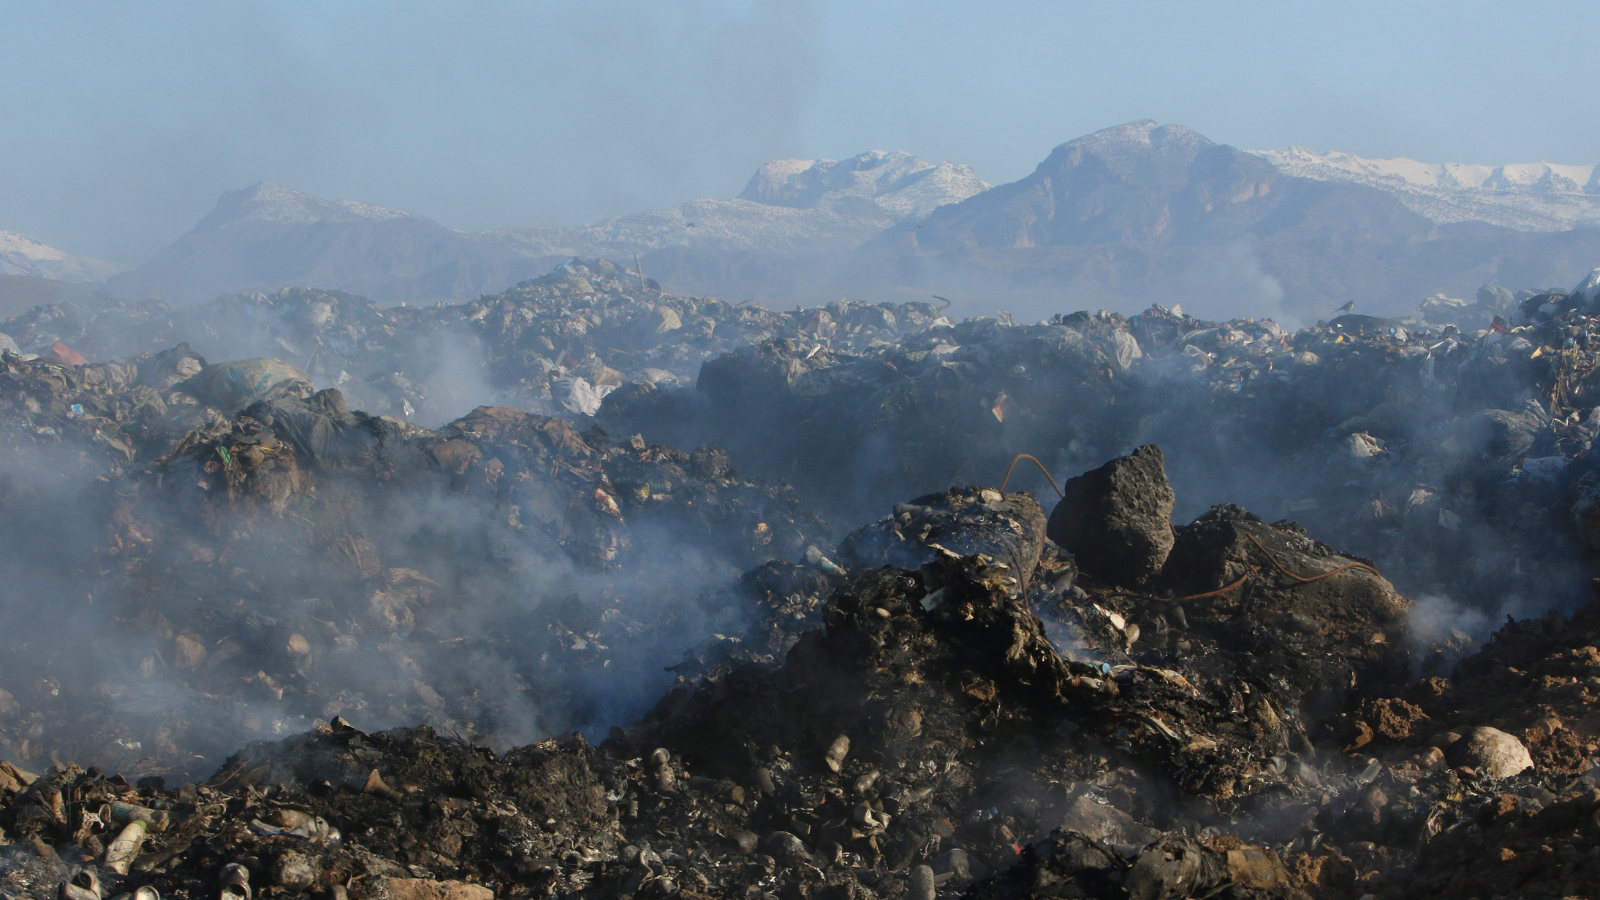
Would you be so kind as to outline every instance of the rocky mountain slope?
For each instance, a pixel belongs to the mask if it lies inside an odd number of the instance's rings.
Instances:
[[[1176,300],[1212,315],[1270,310],[1310,322],[1352,299],[1369,311],[1393,314],[1409,311],[1424,297],[1439,291],[1465,297],[1485,282],[1527,286],[1572,283],[1600,261],[1600,229],[1538,233],[1477,221],[1439,222],[1422,215],[1389,191],[1349,180],[1319,180],[1288,173],[1262,156],[1217,143],[1181,126],[1144,121],[1111,128],[1061,145],[1028,177],[937,210],[923,222],[897,226],[866,245],[870,268],[904,284],[1022,294],[1045,308],[1076,302],[1123,308]]]

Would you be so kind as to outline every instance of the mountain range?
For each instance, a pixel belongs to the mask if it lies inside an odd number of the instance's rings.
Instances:
[[[583,226],[460,231],[411,213],[345,200],[326,200],[269,182],[227,193],[200,223],[145,264],[107,279],[115,294],[188,302],[227,293],[301,285],[345,290],[386,302],[460,298],[503,289],[577,255],[637,263],[646,275],[679,292],[780,301],[954,297],[961,313],[1005,307],[1026,316],[1086,306],[1129,309],[1160,301],[1207,315],[1264,314],[1308,321],[1349,300],[1377,315],[1403,313],[1431,294],[1469,296],[1484,282],[1520,287],[1568,285],[1600,262],[1600,166],[1539,163],[1493,167],[1368,158],[1296,148],[1251,152],[1219,144],[1183,126],[1142,121],[1106,129],[1057,146],[1030,176],[992,188],[967,165],[927,162],[908,153],[874,151],[844,160],[772,160],[761,166],[737,198],[694,200],[671,209],[621,216]],[[18,235],[0,232],[0,275],[84,281],[107,277],[110,265],[68,256]]]
[[[1319,154],[1301,146],[1275,151],[1254,151],[1286,174],[1320,180],[1359,183],[1391,193],[1407,207],[1433,221],[1442,223],[1479,222],[1530,231],[1560,231],[1582,226],[1600,226],[1600,166],[1539,163],[1492,166],[1448,163],[1430,164],[1403,157],[1374,159],[1337,152]]]
[[[1389,179],[1317,178],[1287,170],[1268,156],[1215,143],[1186,127],[1145,121],[1118,126],[1060,145],[1028,177],[936,210],[921,222],[897,225],[864,246],[863,252],[890,261],[897,282],[929,285],[964,279],[982,289],[1028,294],[1058,305],[1133,308],[1158,301],[1213,316],[1275,313],[1310,322],[1352,299],[1363,311],[1390,315],[1413,311],[1423,298],[1438,292],[1468,297],[1485,282],[1519,287],[1569,286],[1600,262],[1600,227],[1529,231],[1482,220],[1430,218],[1402,200],[1405,191]]]
[[[907,153],[871,151],[847,160],[773,160],[760,167],[738,199],[700,199],[670,209],[617,217],[581,227],[456,231],[418,215],[351,201],[328,201],[269,182],[227,193],[205,219],[143,266],[110,279],[108,287],[119,293],[182,301],[205,299],[221,293],[300,285],[339,289],[386,301],[471,297],[538,275],[572,256],[605,256],[622,260],[674,250],[715,257],[793,258],[846,252],[902,220],[926,215],[938,206],[961,200],[988,188],[968,166],[929,163]]]

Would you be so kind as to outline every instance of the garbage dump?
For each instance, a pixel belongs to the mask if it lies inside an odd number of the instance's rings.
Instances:
[[[1162,446],[1189,517],[1216,503],[1235,502],[1270,518],[1291,518],[1375,560],[1413,596],[1443,597],[1486,614],[1480,633],[1500,614],[1541,612],[1545,602],[1569,609],[1582,602],[1589,562],[1600,545],[1600,480],[1590,448],[1600,427],[1596,341],[1600,341],[1600,306],[1589,296],[1543,293],[1524,300],[1508,324],[1473,331],[1348,315],[1291,333],[1267,319],[1209,322],[1157,307],[1135,316],[1081,312],[1028,326],[986,317],[932,327],[861,353],[816,341],[779,337],[707,360],[694,387],[624,386],[606,399],[598,418],[616,431],[640,431],[672,444],[711,442],[727,447],[748,470],[788,480],[834,521],[857,520],[888,504],[950,484],[993,479],[1020,453],[1037,457],[1052,474],[1078,473],[1149,442]],[[1030,465],[1013,475],[1022,486],[1050,490]]]
[[[811,552],[792,583],[823,598],[794,624],[786,651],[756,659],[732,639],[687,660],[652,712],[592,743],[574,732],[500,752],[443,723],[366,733],[341,714],[293,736],[248,745],[207,776],[180,784],[53,760],[47,768],[0,765],[6,889],[19,896],[93,896],[150,890],[169,897],[282,895],[485,898],[496,896],[1216,897],[1583,895],[1600,887],[1595,751],[1600,735],[1586,673],[1599,668],[1600,600],[1574,614],[1509,624],[1446,680],[1408,675],[1407,602],[1370,565],[1335,552],[1287,523],[1271,525],[1237,507],[1218,507],[1178,529],[1151,569],[1079,570],[1067,549],[1043,540],[1044,514],[1030,494],[958,488],[910,502],[845,539],[858,570]],[[1116,462],[1141,478],[1087,476],[1074,490],[1085,516],[1129,520],[1145,505],[1128,484],[1159,495],[1166,484],[1155,447]],[[746,575],[736,593],[773,580],[771,562]]]
[[[383,723],[428,721],[499,742],[588,726],[648,701],[671,677],[662,671],[705,634],[742,629],[748,612],[719,590],[742,571],[772,559],[798,558],[831,532],[788,488],[741,477],[717,447],[684,452],[509,408],[482,407],[436,431],[350,409],[338,390],[296,391],[257,401],[232,416],[199,405],[186,391],[214,370],[189,354],[181,357],[197,373],[166,391],[171,404],[131,375],[125,391],[103,393],[93,366],[75,370],[10,355],[5,433],[16,451],[1,495],[8,604],[14,614],[3,686],[24,711],[0,717],[0,753],[26,764],[60,751],[79,761],[137,773],[207,767],[245,736],[299,731],[332,715],[363,710]],[[179,409],[195,429],[174,439],[162,408]],[[76,465],[76,477],[25,478],[57,462]],[[51,633],[95,643],[95,653],[51,640]],[[143,373],[161,372],[162,360],[138,360]]]
[[[0,325],[26,355],[50,356],[54,344],[101,359],[155,352],[186,341],[217,361],[273,357],[304,372],[319,387],[338,387],[356,408],[428,424],[441,423],[480,402],[492,401],[552,416],[573,412],[592,415],[605,394],[626,383],[661,384],[693,383],[702,361],[738,347],[776,337],[820,339],[857,351],[940,321],[937,303],[879,304],[839,301],[818,309],[776,312],[756,304],[674,296],[608,260],[574,259],[545,276],[477,301],[387,308],[348,293],[302,288],[222,297],[192,310],[176,310],[158,301],[129,302],[115,298],[41,306]]]
[[[313,289],[228,298],[182,313],[152,303],[41,307],[5,324],[0,349],[0,581],[0,893],[50,900],[289,897],[484,900],[494,897],[1273,898],[1564,897],[1600,894],[1600,505],[1592,291],[1514,297],[1482,328],[1348,315],[1291,333],[1266,320],[1205,323],[1174,310],[948,322],[935,304],[837,304],[789,313],[667,293],[611,262],[579,260],[497,297],[427,308],[387,308]]]

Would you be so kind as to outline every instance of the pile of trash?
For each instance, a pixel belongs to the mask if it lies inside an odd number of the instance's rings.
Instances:
[[[348,293],[302,288],[222,297],[191,310],[178,310],[158,301],[131,302],[114,298],[41,306],[0,324],[0,345],[27,357],[51,358],[57,347],[69,362],[148,354],[186,342],[214,358],[280,358],[320,386],[339,388],[356,408],[421,422],[442,422],[469,406],[490,401],[548,415],[594,415],[606,393],[624,384],[671,385],[693,383],[701,362],[742,346],[774,338],[822,341],[849,351],[863,351],[948,320],[930,303],[874,304],[841,300],[817,309],[776,312],[756,304],[674,296],[608,260],[574,259],[543,277],[476,301],[387,308]]]
[[[0,353],[0,449],[14,459],[32,459],[42,468],[61,470],[73,468],[96,475],[119,475],[138,460],[163,453],[187,432],[206,423],[206,409],[190,395],[170,388],[200,373],[205,361],[183,344],[161,353],[91,365],[67,363],[55,358],[24,359],[14,352]]]
[[[426,722],[502,744],[603,722],[645,706],[672,677],[662,670],[710,633],[738,636],[761,619],[744,594],[726,590],[740,573],[773,560],[801,559],[832,532],[788,487],[742,477],[715,446],[685,452],[510,408],[484,406],[436,431],[348,408],[340,392],[290,378],[230,417],[212,408],[196,423],[197,400],[271,366],[208,365],[190,353],[83,368],[6,356],[15,385],[0,433],[26,445],[38,470],[99,450],[76,477],[9,478],[0,488],[0,525],[9,605],[22,620],[9,636],[0,687],[0,756],[29,765],[56,755],[132,774],[196,775],[247,737],[292,733],[342,712],[382,723]],[[161,393],[146,381],[174,365],[199,370]],[[65,657],[50,632],[96,644],[96,653]],[[160,428],[198,425],[166,447]],[[121,373],[121,390],[111,390],[101,373]]]
[[[934,327],[867,351],[846,351],[825,342],[778,338],[741,348],[704,364],[694,388],[627,385],[608,397],[597,418],[615,431],[638,431],[673,444],[713,442],[726,447],[751,471],[785,478],[834,520],[854,521],[891,502],[953,483],[999,480],[1019,454],[1032,454],[1051,472],[1079,472],[1142,444],[1160,443],[1191,512],[1231,501],[1333,535],[1399,578],[1405,590],[1484,610],[1520,610],[1546,595],[1567,609],[1581,603],[1588,560],[1600,547],[1600,482],[1591,448],[1600,428],[1600,320],[1600,303],[1584,294],[1543,293],[1518,306],[1518,323],[1473,331],[1349,315],[1291,333],[1266,319],[1208,323],[1159,306],[1136,316],[1081,312],[1028,326],[988,317]],[[1026,465],[1014,474],[1015,483],[1046,491],[1046,480]]]
[[[1081,311],[1028,326],[1005,314],[953,322],[931,303],[873,304],[845,301],[786,313],[709,298],[675,297],[611,260],[575,260],[506,292],[466,303],[384,308],[349,294],[303,289],[222,298],[189,311],[117,300],[43,306],[1,325],[26,361],[67,368],[85,358],[128,360],[188,347],[234,365],[281,359],[290,378],[341,391],[351,408],[437,428],[477,405],[511,406],[677,447],[723,446],[752,474],[792,484],[815,509],[835,521],[858,521],[895,502],[948,485],[996,480],[1019,452],[1036,456],[1053,473],[1079,472],[1145,443],[1160,443],[1193,515],[1215,503],[1232,502],[1330,534],[1394,574],[1405,591],[1485,611],[1479,636],[1500,610],[1534,613],[1542,595],[1569,609],[1581,602],[1587,559],[1600,550],[1600,483],[1588,451],[1600,428],[1594,287],[1538,294],[1486,288],[1478,302],[1495,311],[1481,329],[1472,317],[1385,319],[1349,314],[1293,333],[1264,318],[1209,323],[1159,306],[1135,316]],[[149,447],[192,429],[208,408],[229,416],[263,396],[157,391],[178,416]],[[128,446],[128,437],[97,421],[88,429]],[[1017,484],[1046,491],[1046,482],[1024,467]],[[147,424],[157,415],[134,400]]]
[[[831,557],[810,546],[801,563],[764,562],[726,592],[766,611],[744,641],[723,637],[688,657],[653,710],[593,743],[576,731],[499,752],[451,722],[366,733],[351,724],[372,712],[355,708],[289,737],[249,744],[205,778],[132,777],[55,756],[46,768],[0,763],[0,882],[10,896],[60,898],[313,896],[483,900],[493,897],[879,897],[1308,898],[1586,895],[1600,886],[1598,727],[1588,672],[1599,669],[1600,599],[1574,614],[1511,623],[1444,679],[1411,679],[1406,600],[1368,564],[1228,505],[1175,529],[1167,521],[1175,502],[1158,447],[1146,447],[1062,485],[1067,498],[1047,515],[1032,495],[972,486],[917,498],[849,534]],[[304,451],[315,479],[329,466],[403,464],[401,445],[437,460],[470,493],[487,472],[467,450],[518,447],[542,468],[603,464],[606,454],[560,422],[485,408],[436,434],[302,444],[258,424],[319,404],[335,423],[374,434],[393,426],[332,409],[329,394],[258,406],[202,446],[259,449],[289,466],[254,462],[247,473],[216,472],[208,495],[234,504],[275,502],[254,479],[287,479]],[[397,595],[418,596],[391,574],[379,580]],[[763,602],[788,589],[796,603],[784,610]],[[578,439],[602,459],[571,453]]]
[[[0,672],[0,891],[47,900],[312,894],[336,900],[488,900],[489,896],[1290,898],[1582,896],[1600,891],[1600,601],[1588,591],[1600,542],[1600,296],[1548,292],[1497,304],[1485,329],[1348,315],[1292,333],[1265,319],[1209,323],[1158,307],[1137,316],[1085,312],[1024,326],[1005,316],[950,322],[934,304],[839,304],[792,312],[672,295],[612,262],[575,260],[546,277],[471,303],[385,309],[352,296],[306,289],[225,298],[183,315],[154,303],[40,307],[0,328],[0,583],[10,614]]]

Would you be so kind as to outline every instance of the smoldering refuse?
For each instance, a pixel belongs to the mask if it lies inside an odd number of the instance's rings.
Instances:
[[[83,478],[77,495],[55,502],[66,513],[99,508],[110,516],[92,524],[51,517],[67,533],[50,535],[53,552],[7,559],[16,576],[6,590],[15,615],[39,615],[84,592],[98,605],[79,613],[98,627],[74,627],[73,604],[50,617],[65,646],[100,648],[92,663],[52,665],[42,643],[8,661],[11,682],[27,683],[45,673],[61,682],[59,698],[36,707],[13,733],[13,754],[37,759],[44,735],[76,758],[186,772],[232,750],[240,733],[284,733],[343,712],[385,725],[425,719],[503,747],[578,726],[603,727],[600,709],[623,717],[647,704],[670,677],[661,672],[712,627],[742,630],[740,611],[697,606],[732,574],[774,555],[795,556],[827,535],[827,524],[803,509],[787,489],[739,478],[710,448],[694,454],[577,431],[570,423],[504,408],[484,408],[438,432],[348,411],[335,390],[261,402],[188,435],[171,451],[115,483]],[[14,494],[13,526],[27,519],[29,494]]]
[[[840,304],[789,313],[663,293],[600,261],[575,261],[547,277],[475,303],[393,311],[315,290],[232,298],[185,316],[144,304],[38,311],[2,326],[22,336],[3,362],[5,606],[16,622],[0,674],[0,788],[21,874],[44,848],[116,886],[211,895],[221,871],[273,893],[578,895],[1014,893],[1104,897],[1195,890],[1220,896],[1463,895],[1506,887],[1494,865],[1450,869],[1472,834],[1515,857],[1518,822],[1551,835],[1592,813],[1595,607],[1580,592],[1590,568],[1589,300],[1541,297],[1505,333],[1351,318],[1290,333],[1267,321],[1202,322],[1160,307],[1133,318],[1084,312],[1033,325],[983,318],[951,323],[937,304]],[[1142,550],[1136,576],[1094,563],[1072,529],[1043,539],[1054,495],[999,486],[1014,450],[1037,453],[1057,476],[1077,475],[1150,441],[1179,526]],[[221,407],[203,375],[256,356],[269,337],[298,373]],[[148,833],[128,860],[106,858],[119,833],[93,824],[112,799],[167,813],[172,830]],[[235,344],[160,346],[179,329],[245,309],[268,323]],[[607,389],[596,418],[574,409],[555,392],[573,378]],[[132,354],[82,366],[46,349],[99,342]],[[495,399],[463,416],[425,405],[449,396]],[[1584,826],[1549,839],[1581,856],[1595,841]],[[1582,893],[1591,874],[1575,864],[1548,887]],[[69,876],[48,863],[31,877],[48,893]],[[1122,516],[1110,495],[1095,516]]]
[[[1011,526],[1043,518],[1030,495],[973,488],[922,497],[845,539],[854,560],[888,545],[899,562],[846,573],[841,565],[766,563],[747,574],[736,591],[750,598],[812,596],[815,602],[767,606],[765,625],[706,646],[675,668],[679,679],[650,713],[592,746],[579,732],[498,753],[437,725],[365,733],[340,715],[300,736],[248,745],[204,783],[170,790],[159,778],[129,783],[66,763],[38,773],[0,764],[6,829],[125,887],[153,887],[173,897],[208,895],[223,876],[288,894],[340,888],[352,897],[398,893],[616,896],[701,890],[843,891],[862,896],[901,896],[908,889],[1002,897],[1041,882],[1059,895],[1109,898],[1199,888],[1219,896],[1283,897],[1411,889],[1423,894],[1501,882],[1495,870],[1476,867],[1455,880],[1411,880],[1412,871],[1437,872],[1463,824],[1484,823],[1491,840],[1509,842],[1512,819],[1558,830],[1591,805],[1579,694],[1557,690],[1568,730],[1533,703],[1505,706],[1506,658],[1541,660],[1525,689],[1548,690],[1552,672],[1600,670],[1591,640],[1600,607],[1506,627],[1497,643],[1461,662],[1459,689],[1411,683],[1405,669],[1407,601],[1380,576],[1285,524],[1270,525],[1236,507],[1220,506],[1179,529],[1156,574],[1129,583],[1077,573],[1063,551]],[[1536,765],[1486,777],[1437,749],[1486,720],[1525,734],[1499,732]],[[167,814],[129,863],[113,832],[76,813],[115,801]],[[1052,648],[1046,620],[1070,621],[1094,659],[1068,659]],[[913,510],[948,510],[934,530],[923,530]],[[957,531],[976,553],[952,552],[938,529]],[[1581,851],[1600,837],[1583,832],[1558,840]]]

